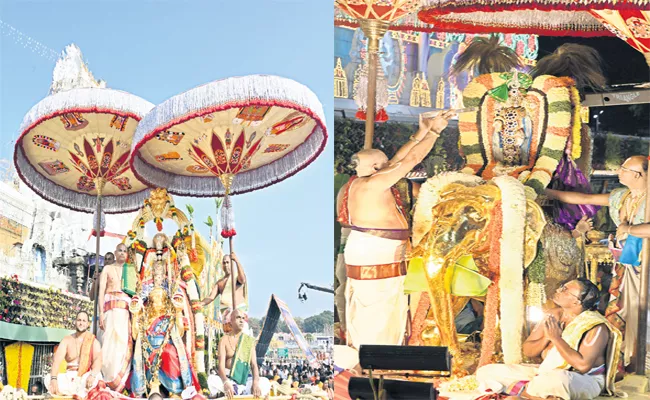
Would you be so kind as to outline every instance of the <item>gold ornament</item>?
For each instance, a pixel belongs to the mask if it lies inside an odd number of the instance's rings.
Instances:
[[[420,92],[421,82],[419,76],[416,74],[412,82],[412,87],[410,95],[410,100],[409,105],[413,107],[418,107],[420,106],[421,96]]]
[[[339,57],[336,62],[336,66],[334,70],[334,98],[348,98],[348,83],[346,73],[342,66],[341,62],[341,58]]]
[[[431,93],[430,91],[428,82],[423,72],[422,74],[420,90],[420,103],[421,107],[431,107]]]
[[[438,82],[438,85],[436,93],[436,108],[439,109],[444,109],[444,105],[445,105],[444,101],[445,83],[444,78],[443,80],[442,76]]]

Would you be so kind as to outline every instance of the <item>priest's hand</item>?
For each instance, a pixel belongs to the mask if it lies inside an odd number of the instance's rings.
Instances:
[[[224,384],[224,390],[225,394],[228,399],[233,399],[235,394],[234,391],[234,389],[232,384],[230,381],[226,381]]]
[[[99,316],[99,326],[102,331],[106,330],[105,329],[104,318],[102,313],[100,313]]]
[[[544,322],[544,332],[546,337],[553,342],[557,340],[561,339],[562,333],[562,327],[558,321],[555,317],[551,315]]]
[[[592,219],[588,218],[587,215],[583,215],[583,216],[580,220],[576,225],[576,230],[580,233],[584,235],[585,234],[593,229],[593,223]]]
[[[91,373],[86,380],[86,385],[85,385],[87,390],[90,390],[93,386],[96,380],[96,379],[95,375]]]
[[[52,395],[59,395],[58,380],[55,376],[51,380],[50,384],[49,391]]]
[[[256,381],[255,380],[252,384],[252,393],[255,398],[261,398],[262,395],[260,387],[258,382]]]
[[[621,223],[617,228],[616,237],[622,239],[626,237],[629,233],[630,227],[631,229],[631,225],[626,222],[621,222]]]

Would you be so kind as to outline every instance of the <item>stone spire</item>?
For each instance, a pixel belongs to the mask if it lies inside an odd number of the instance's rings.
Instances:
[[[91,87],[98,88],[105,88],[107,83],[101,80],[96,80],[88,68],[87,64],[84,62],[82,53],[78,46],[71,44],[65,48],[61,57],[56,63],[53,73],[53,80],[49,92],[50,95],[75,88],[87,88]]]

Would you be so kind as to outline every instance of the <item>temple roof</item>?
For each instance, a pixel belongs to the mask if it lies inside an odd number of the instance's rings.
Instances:
[[[87,63],[83,60],[83,56],[78,46],[73,44],[66,46],[60,58],[56,63],[53,73],[53,80],[49,91],[49,95],[75,88],[106,88],[106,82],[102,80],[96,80],[92,73],[89,69]]]

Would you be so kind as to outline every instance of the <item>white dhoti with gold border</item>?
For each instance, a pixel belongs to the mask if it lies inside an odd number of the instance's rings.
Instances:
[[[346,314],[347,344],[358,349],[361,344],[401,345],[403,341],[406,328],[408,312],[408,296],[404,294],[404,282],[406,270],[405,255],[408,245],[408,230],[385,230],[387,236],[407,236],[401,240],[377,236],[375,230],[371,233],[352,229],[345,248],[345,259],[347,274],[347,281],[345,290],[346,300]]]
[[[97,385],[99,381],[103,379],[100,373],[97,377],[93,378],[90,371],[80,376],[79,376],[77,371],[67,371],[67,372],[59,374],[57,376],[59,395],[66,396],[72,396],[76,395],[82,398],[86,397],[89,391]],[[50,394],[51,377],[50,375],[46,375],[43,380],[44,385]],[[94,380],[93,384],[87,390],[86,385],[89,379]]]
[[[587,374],[582,374],[573,371],[558,369],[544,371],[535,365],[514,364],[510,365],[500,364],[490,364],[477,369],[476,377],[480,384],[492,386],[494,382],[498,382],[502,388],[501,393],[516,395],[522,391],[525,385],[525,390],[529,395],[542,398],[553,397],[569,400],[586,400],[593,399],[599,396],[605,387],[605,367],[595,368]]]
[[[224,382],[218,375],[210,375],[207,380],[208,384],[208,388],[212,396],[225,393]],[[245,386],[237,384],[237,383],[229,379],[229,381],[233,386],[235,395],[252,395],[252,385],[253,381],[250,375]],[[266,378],[260,377],[258,381],[262,397],[269,395],[271,387],[271,382]]]

